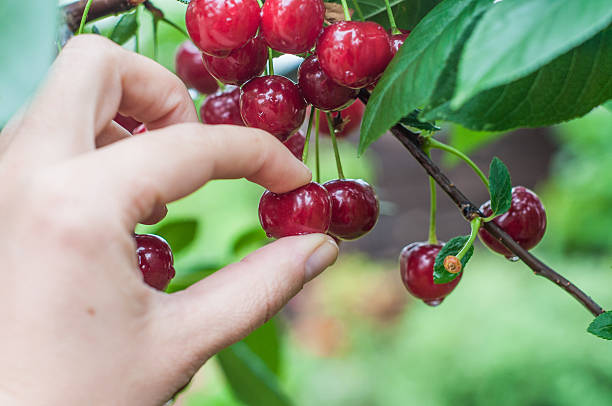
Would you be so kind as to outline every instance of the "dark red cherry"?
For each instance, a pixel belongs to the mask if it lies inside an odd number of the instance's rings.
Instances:
[[[244,126],[244,123],[240,114],[240,108],[239,104],[240,96],[240,89],[237,87],[229,86],[224,91],[216,93],[207,97],[200,108],[200,115],[203,123],[208,124],[226,124]]]
[[[144,234],[137,234],[134,236],[137,247],[137,254],[139,267],[143,275],[145,283],[158,290],[162,291],[166,289],[172,279],[175,275],[175,271],[173,265],[173,257],[171,249],[167,242],[162,238],[156,235]]]
[[[408,245],[401,250],[400,259],[400,271],[403,283],[409,292],[414,296],[422,300],[427,304],[431,306],[436,306],[440,304],[448,294],[450,294],[459,282],[463,273],[460,273],[453,281],[442,284],[435,284],[433,280],[433,268],[436,256],[443,246],[439,244],[430,244],[423,242],[417,242]]]
[[[199,50],[191,41],[187,40],[181,44],[177,51],[175,58],[175,70],[178,77],[185,83],[186,87],[194,89],[203,94],[209,94],[214,92],[218,89],[218,84],[214,77],[206,70],[202,61],[202,55]]]
[[[522,247],[527,250],[536,246],[540,241],[545,233],[547,222],[545,209],[537,195],[530,190],[522,186],[517,186],[512,189],[512,199],[509,211],[492,220],[498,225],[516,241]],[[491,249],[496,252],[504,255],[509,258],[515,256],[510,251],[492,236],[484,229],[484,228],[480,228],[479,235],[482,241]],[[480,207],[481,212],[486,216],[492,215],[492,212],[489,200]]]
[[[322,0],[266,0],[262,9],[261,32],[267,43],[271,48],[283,53],[298,54],[311,50],[314,46],[317,38],[322,30],[325,12],[325,7]]]
[[[227,84],[231,84],[239,86],[254,77],[261,75],[265,68],[268,57],[267,47],[264,41],[259,36],[251,39],[243,46],[230,52],[228,56],[224,57],[217,57],[203,54],[203,58],[204,64],[210,73],[220,81]]]
[[[298,84],[303,95],[306,101],[321,110],[328,111],[340,110],[345,107],[357,97],[359,91],[338,84],[329,78],[323,71],[316,55],[311,55],[303,61],[298,70]]]
[[[227,56],[232,50],[242,47],[250,39],[254,37],[260,24],[260,9],[256,0],[192,0],[187,7],[186,16],[186,26],[190,37],[197,47],[207,54],[218,56]]]
[[[240,100],[240,109],[243,120],[248,127],[260,128],[283,140],[297,131],[304,121],[306,110],[306,104],[298,87],[290,80],[284,77],[273,75],[253,78],[242,86]]]
[[[337,126],[335,118],[338,113],[331,113],[334,118],[333,123],[335,127],[337,137],[343,137],[349,135],[351,131],[352,131],[360,126],[364,111],[365,111],[365,107],[361,101],[357,100],[347,108],[341,111],[340,114],[342,119],[340,125]],[[320,115],[320,132],[324,134],[330,134],[325,113],[321,112]]]
[[[287,236],[315,233],[326,233],[329,227],[331,218],[331,204],[330,197],[326,189],[317,183],[312,182],[293,191],[282,194],[277,194],[267,191],[262,195],[259,205],[259,220],[268,237],[279,238]]]
[[[141,123],[140,125],[135,128],[132,132],[133,135],[136,135],[141,134],[147,131],[147,129],[144,123]]]
[[[283,141],[283,145],[287,147],[297,159],[302,160],[303,154],[306,138],[304,134],[300,131],[289,137],[287,140]]]
[[[372,22],[341,21],[326,27],[317,42],[316,52],[322,68],[331,79],[344,86],[354,88],[363,88],[374,82],[381,75],[393,56],[389,36],[382,26]]]
[[[344,179],[338,179],[327,182],[323,185],[329,192],[332,204],[332,217],[329,230],[329,233],[345,240],[351,240],[356,239],[366,234],[373,228],[377,221],[379,213],[379,204],[378,199],[371,185],[362,180]]]
[[[118,113],[117,113],[113,120],[124,128],[131,133],[137,127],[142,124],[138,121],[130,117],[124,116]]]
[[[399,34],[395,34],[390,36],[390,40],[391,48],[393,56],[395,56],[406,39],[410,34],[410,31],[406,31],[404,32]]]

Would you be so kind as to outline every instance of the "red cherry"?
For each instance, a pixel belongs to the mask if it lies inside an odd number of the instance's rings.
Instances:
[[[259,220],[268,237],[279,238],[287,236],[315,233],[326,233],[329,227],[331,218],[331,203],[329,195],[326,189],[317,183],[312,182],[293,191],[282,194],[277,194],[267,191],[262,195],[259,205]]]
[[[527,250],[536,246],[540,241],[545,233],[547,222],[545,210],[540,200],[536,194],[527,188],[520,186],[512,188],[512,199],[509,211],[492,220],[498,225],[516,241],[522,247]],[[515,257],[510,251],[492,236],[484,228],[480,228],[479,235],[481,239],[491,250],[504,255],[509,258]],[[481,212],[486,216],[492,215],[492,212],[489,200],[480,207]]]
[[[259,36],[251,39],[243,46],[230,52],[228,56],[224,57],[217,57],[203,54],[204,65],[212,75],[222,82],[228,84],[241,85],[253,77],[261,75],[265,68],[268,57],[267,47],[264,41]]]
[[[443,246],[439,244],[430,244],[423,242],[418,242],[407,245],[401,252],[400,259],[400,271],[403,283],[409,292],[414,296],[422,300],[427,304],[433,306],[439,305],[446,296],[452,292],[461,279],[462,273],[459,274],[453,281],[442,284],[435,284],[433,280],[433,268],[436,256]]]
[[[303,95],[306,101],[321,110],[329,111],[340,110],[345,107],[357,97],[359,91],[357,90],[342,86],[330,79],[323,71],[316,55],[312,55],[303,61],[298,70],[298,84]]]
[[[135,128],[132,132],[133,135],[136,135],[141,134],[147,131],[147,129],[143,122],[140,125]]]
[[[173,257],[171,249],[167,242],[159,236],[147,234],[138,234],[134,236],[137,246],[137,254],[139,267],[143,275],[145,283],[158,290],[162,291],[166,289],[171,280],[175,275],[175,271],[173,265]]]
[[[341,111],[340,114],[342,119],[342,123],[339,127],[335,127],[337,137],[341,137],[349,135],[351,131],[352,131],[360,126],[364,111],[365,111],[365,107],[361,101],[357,100],[347,108]],[[320,115],[320,132],[324,134],[330,134],[325,113],[321,112]],[[333,113],[334,118],[338,113]],[[335,126],[335,119],[334,124]]]
[[[266,0],[262,9],[261,32],[267,43],[272,48],[283,53],[298,54],[311,50],[315,44],[323,26],[325,7],[322,0]]]
[[[301,161],[303,156],[303,152],[305,144],[306,138],[302,132],[298,131],[298,132],[294,134],[287,139],[283,143],[292,153],[295,157]]]
[[[316,51],[321,67],[331,79],[344,86],[355,88],[363,88],[374,82],[381,75],[393,56],[388,34],[381,26],[373,22],[341,21],[326,27],[318,40]]]
[[[373,228],[377,221],[379,213],[379,204],[378,199],[371,185],[362,180],[342,179],[338,179],[327,182],[323,185],[329,192],[332,204],[332,219],[330,224],[329,233],[345,240],[351,240],[356,239],[366,234]]]
[[[130,117],[124,116],[118,113],[117,113],[113,120],[124,128],[131,133],[137,127],[142,124],[138,121]]]
[[[226,124],[244,126],[244,123],[241,117],[240,112],[239,99],[240,101],[240,88],[227,86],[229,87],[225,90],[211,95],[206,98],[200,109],[200,115],[203,123],[210,124]]]
[[[260,128],[283,140],[297,131],[304,121],[306,110],[306,104],[298,87],[290,80],[284,77],[273,75],[253,78],[242,86],[240,98],[240,109],[243,120],[248,127]]]
[[[260,8],[255,0],[192,0],[187,7],[186,16],[186,25],[189,35],[194,43],[205,53],[217,56],[227,56],[232,50],[242,47],[247,41],[255,36],[260,23]]]
[[[177,51],[175,58],[175,70],[177,75],[185,84],[188,88],[192,88],[204,94],[209,94],[214,92],[218,89],[218,84],[214,77],[206,70],[202,61],[202,56],[200,51],[191,41],[187,40],[181,44]]]
[[[406,39],[410,34],[410,30],[408,30],[404,32],[399,34],[395,34],[390,36],[390,42],[393,56],[395,56]]]

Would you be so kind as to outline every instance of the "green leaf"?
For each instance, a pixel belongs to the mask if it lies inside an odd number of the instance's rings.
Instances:
[[[489,170],[489,192],[491,200],[491,206],[492,214],[496,216],[505,213],[510,209],[512,198],[510,174],[505,164],[498,158],[494,157],[491,162]]]
[[[239,342],[221,351],[217,354],[217,358],[229,384],[236,397],[241,401],[250,406],[288,406],[292,404],[288,397],[284,394],[280,387],[278,380],[262,360],[243,342]]]
[[[434,271],[433,275],[435,284],[441,284],[453,281],[461,272],[453,274],[447,271],[444,267],[443,263],[445,258],[450,255],[455,256],[458,254],[461,249],[469,239],[469,235],[461,236],[455,237],[448,241],[440,251],[436,257],[434,264]],[[474,251],[474,246],[472,245],[460,261],[462,265],[462,272],[465,271],[465,267],[467,263],[472,256]]]
[[[173,253],[175,254],[183,250],[193,242],[196,236],[198,223],[196,219],[182,219],[164,223],[160,227],[156,229],[155,234],[159,235],[165,239],[166,239],[172,249]]]
[[[26,101],[33,93],[45,74],[53,59],[54,55],[57,51],[57,46],[54,42],[56,25],[56,14],[57,2],[47,0],[34,3],[22,1],[0,1],[0,49],[2,49],[2,71],[0,78],[0,130],[8,120]]]
[[[236,256],[242,256],[255,250],[265,245],[269,241],[264,230],[259,226],[257,226],[247,230],[238,236],[234,242],[232,246],[232,253]]]
[[[512,82],[529,74],[592,37],[612,22],[612,3],[608,0],[589,0],[587,5],[583,1],[569,0],[515,0],[500,2],[489,9],[480,21],[466,44],[459,66],[456,92],[450,106],[456,109],[479,92]]]
[[[597,316],[589,326],[587,330],[588,332],[597,336],[604,339],[612,340],[612,311],[609,311]]]
[[[189,267],[177,269],[176,276],[172,279],[170,284],[166,290],[167,293],[171,293],[183,290],[205,278],[211,275],[224,266],[223,264],[213,263],[203,263],[189,266]]]
[[[115,26],[109,38],[113,41],[120,45],[122,45],[135,35],[139,25],[136,12],[130,12],[132,13],[127,13],[122,16]]]
[[[412,30],[417,24],[431,9],[441,2],[441,0],[389,0],[397,26],[402,29]],[[365,19],[379,23],[386,28],[390,28],[384,0],[358,0],[359,6],[364,15]],[[348,0],[349,7],[354,8],[352,0]],[[353,19],[357,20],[359,17],[358,13],[353,15]]]
[[[430,131],[432,132],[441,130],[439,126],[438,128],[435,124],[425,121],[421,121],[418,117],[420,113],[420,109],[416,109],[410,113],[399,121],[406,126],[426,131]]]
[[[612,97],[612,27],[609,27],[582,45],[559,57],[532,74],[517,81],[482,92],[470,100],[458,110],[452,110],[449,102],[454,92],[459,55],[454,51],[443,76],[437,86],[436,93],[421,115],[422,120],[445,120],[455,122],[473,130],[486,131],[505,131],[519,127],[534,127],[551,125],[581,116]]]
[[[277,377],[279,375],[281,366],[281,330],[277,318],[272,318],[266,323],[259,327],[246,337],[243,341],[266,365]]]
[[[611,112],[612,112],[612,100],[605,102],[604,104],[603,102],[603,106]]]
[[[402,118],[426,103],[434,92],[436,83],[446,64],[448,58],[454,48],[459,44],[463,33],[480,14],[491,4],[492,0],[445,0],[439,4],[424,17],[412,32],[391,62],[382,76],[370,98],[362,121],[359,154],[363,153],[368,146]]]
[[[91,29],[91,33],[94,34],[101,35],[101,33],[97,26],[95,25],[96,24],[92,25]]]

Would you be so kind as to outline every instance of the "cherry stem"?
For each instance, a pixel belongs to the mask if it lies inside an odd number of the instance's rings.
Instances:
[[[361,21],[365,21],[365,18],[363,13],[357,1],[358,0],[352,0],[352,3]]]
[[[91,5],[93,2],[93,0],[88,0],[85,6],[80,23],[78,30],[76,34],[77,35],[78,35],[82,34],[85,26]]]
[[[478,234],[481,225],[482,217],[476,217],[470,222],[471,230],[470,236],[468,240],[458,253],[456,256],[460,261],[465,255],[469,249],[473,244]]]
[[[437,140],[432,137],[429,137],[426,142],[428,147],[443,150],[452,154],[453,154],[464,161],[475,171],[482,181],[488,190],[489,187],[489,182],[487,178],[477,165],[471,160],[468,156],[457,149],[449,145],[443,143]]]
[[[320,114],[318,109],[314,109],[315,111],[315,168],[316,182],[320,184],[320,167],[319,146],[319,142]]]
[[[347,2],[347,0],[341,0],[342,5],[344,13],[345,19],[345,21],[351,21],[351,17],[349,9]]]
[[[153,58],[156,62],[158,58],[158,27],[159,19],[153,14],[152,13],[153,21]]]
[[[326,116],[329,130],[332,142],[335,157],[339,179],[345,179],[345,177],[342,168],[340,156],[334,127],[332,117],[330,112],[326,112]]]
[[[392,9],[390,5],[389,0],[385,0],[385,4],[391,29],[391,35],[400,34],[401,32],[397,27],[393,13]]]
[[[307,130],[303,152],[302,156],[302,160],[305,164],[307,162],[311,132],[313,123],[314,111],[316,110],[312,107],[311,110],[309,117]]]
[[[430,209],[429,230],[428,243],[433,245],[438,243],[436,232],[436,216],[437,206],[436,185],[435,180],[429,175],[430,197]],[[429,149],[424,152],[430,157],[430,153]]]
[[[140,5],[135,8],[137,27],[135,33],[135,45],[134,52],[138,54],[140,53],[140,19],[141,9]]]
[[[274,75],[273,56],[272,49],[268,47],[268,70],[270,75]]]

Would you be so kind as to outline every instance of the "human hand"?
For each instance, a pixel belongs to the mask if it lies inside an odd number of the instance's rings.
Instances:
[[[129,52],[100,37],[82,35],[70,41],[59,56],[43,88],[30,104],[9,123],[0,136],[0,212],[2,216],[0,259],[0,357],[3,366],[0,375],[0,404],[36,405],[149,405],[162,404],[191,379],[200,366],[216,352],[240,339],[276,313],[307,282],[336,260],[338,248],[330,237],[319,234],[283,238],[251,254],[241,262],[229,266],[184,291],[169,295],[145,286],[137,266],[133,231],[137,222],[158,222],[165,214],[165,204],[185,196],[212,179],[245,177],[275,192],[287,192],[309,182],[312,173],[276,139],[259,130],[227,126],[198,125],[194,106],[184,86],[176,77],[151,60]],[[117,111],[146,123],[148,133],[132,137],[112,120]]]

